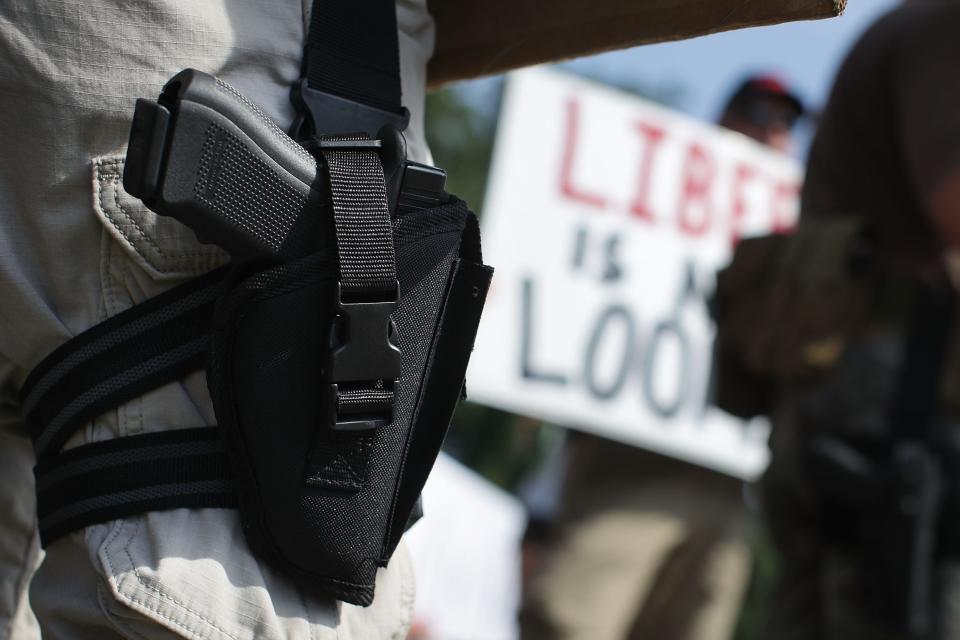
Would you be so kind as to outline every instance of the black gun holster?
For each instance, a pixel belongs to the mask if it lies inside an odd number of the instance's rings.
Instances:
[[[418,516],[419,496],[463,392],[465,372],[493,269],[482,264],[478,220],[462,201],[443,192],[443,171],[407,160],[402,133],[406,110],[387,112],[323,94],[303,81],[296,98],[309,106],[307,123],[298,120],[299,142],[287,136],[256,106],[223,81],[190,69],[172,78],[157,101],[138,100],[124,174],[124,188],[159,214],[172,216],[191,227],[201,241],[219,244],[231,254],[231,264],[166,292],[96,326],[61,346],[32,371],[20,393],[34,440],[40,535],[44,545],[85,526],[151,511],[187,507],[238,508],[252,551],[311,587],[337,599],[363,606],[372,603],[377,568],[386,566],[404,531]],[[68,438],[90,420],[146,392],[204,368],[218,425],[130,436],[60,451]],[[341,127],[323,136],[324,117],[362,125],[358,134]],[[357,11],[363,8],[331,1],[324,11]],[[378,25],[396,40],[396,26]]]
[[[819,494],[822,528],[825,540],[856,561],[856,603],[865,618],[910,638],[926,638],[935,625],[938,613],[936,568],[942,543],[937,538],[942,515],[943,476],[937,456],[923,443],[912,441],[897,442],[886,460],[878,463],[850,444],[822,435],[812,441],[807,462]]]
[[[407,525],[462,391],[463,379],[491,271],[472,252],[477,227],[462,202],[457,201],[396,222],[394,232],[399,292],[396,302],[335,305],[337,286],[329,254],[320,253],[235,279],[216,307],[207,372],[219,424],[235,469],[240,509],[251,546],[290,570],[323,583],[337,598],[366,605],[372,598],[376,568],[385,566]],[[373,370],[339,377],[334,365]],[[399,372],[390,374],[390,354],[398,355]],[[332,363],[338,343],[344,358]],[[378,333],[363,335],[364,324]]]

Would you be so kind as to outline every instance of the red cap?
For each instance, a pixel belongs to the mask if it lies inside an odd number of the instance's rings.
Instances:
[[[805,110],[802,102],[788,87],[781,79],[773,75],[764,74],[747,77],[729,99],[727,110],[757,97],[774,97],[782,100],[792,107],[798,116],[803,115]]]

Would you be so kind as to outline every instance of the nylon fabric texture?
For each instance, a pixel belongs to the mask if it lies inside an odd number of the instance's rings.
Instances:
[[[390,8],[393,3],[387,0],[363,3],[337,2],[314,0],[305,58],[306,76],[310,87],[384,110],[396,112],[401,108],[401,88],[398,82],[399,77],[397,42]]]
[[[236,498],[232,474],[223,443],[216,429],[207,427],[139,435],[82,446],[42,460],[35,470],[38,490],[38,515],[41,541],[46,548],[59,537],[89,525],[146,512],[177,507],[236,507]]]
[[[408,522],[410,504],[398,511],[396,499],[404,482],[406,452],[418,426],[414,421],[419,403],[438,400],[422,397],[421,390],[440,316],[449,289],[451,269],[461,250],[461,240],[473,216],[459,200],[435,209],[408,214],[394,223],[400,302],[393,315],[403,359],[400,379],[396,382],[392,422],[368,431],[346,432],[326,427],[333,397],[322,392],[322,363],[314,354],[323,352],[324,328],[332,323],[333,270],[304,277],[301,260],[264,271],[238,284],[218,306],[208,374],[220,424],[237,464],[241,510],[252,546],[341,599],[363,605],[371,602],[376,568],[386,565],[395,545],[394,535]],[[381,402],[384,391],[360,390],[357,402]],[[464,350],[463,369],[473,337],[455,348]],[[422,454],[428,468],[440,445],[435,441],[435,451]],[[444,416],[435,427],[445,430],[451,415]],[[443,372],[462,381],[463,370]],[[452,391],[454,403],[459,396],[459,386]]]
[[[390,218],[384,187],[383,168],[375,151],[352,151],[332,150],[323,152],[329,175],[338,260],[338,274],[342,295],[363,300],[391,300],[395,295],[397,276]]]

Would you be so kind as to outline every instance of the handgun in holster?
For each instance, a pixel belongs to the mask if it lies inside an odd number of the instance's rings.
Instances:
[[[38,508],[43,544],[90,524],[153,510],[186,507],[238,507],[250,549],[286,573],[339,600],[366,606],[372,602],[377,569],[386,566],[410,520],[463,390],[465,371],[493,269],[482,264],[478,222],[463,202],[445,192],[443,171],[407,160],[404,138],[405,110],[388,113],[299,85],[297,98],[308,116],[296,123],[302,139],[291,139],[254,104],[225,82],[199,71],[187,69],[171,78],[157,101],[139,100],[136,106],[123,178],[124,188],[158,214],[172,216],[194,230],[201,242],[218,244],[231,254],[232,264],[179,286],[110,319],[61,346],[34,370],[22,389],[38,457]],[[217,418],[217,426],[131,436],[60,451],[69,435],[100,413],[203,367]],[[327,3],[338,11],[357,11],[346,3]]]
[[[942,544],[938,538],[946,488],[941,460],[934,444],[941,386],[940,382],[953,332],[955,297],[951,291],[916,284],[915,299],[905,331],[905,346],[896,389],[889,411],[886,442],[854,442],[835,435],[818,435],[811,440],[806,463],[820,495],[828,538],[846,548],[846,552],[858,558],[857,573],[861,608],[866,617],[881,626],[911,638],[926,639],[937,625],[939,594],[936,569]]]
[[[847,442],[828,436],[819,436],[812,441],[808,460],[810,472],[815,479],[825,508],[823,514],[828,539],[844,548],[857,559],[857,576],[861,606],[866,617],[881,627],[889,628],[912,638],[926,638],[936,621],[935,572],[937,557],[937,534],[943,489],[942,475],[937,457],[925,444],[914,441],[897,442],[885,464],[875,461]]]

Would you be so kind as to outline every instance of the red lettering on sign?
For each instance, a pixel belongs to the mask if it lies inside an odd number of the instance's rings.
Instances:
[[[564,196],[581,203],[595,207],[601,208],[606,206],[606,201],[602,196],[588,192],[574,183],[573,174],[578,139],[579,117],[579,103],[574,97],[567,100],[566,117],[566,127],[560,178],[560,190]]]
[[[741,237],[743,221],[747,212],[747,207],[745,191],[747,183],[754,179],[757,175],[754,168],[745,164],[737,164],[735,168],[731,190],[731,207],[730,230],[731,244],[736,245]]]
[[[642,122],[638,122],[634,125],[644,140],[644,147],[642,152],[636,193],[631,204],[630,210],[633,215],[641,219],[652,222],[655,218],[649,204],[651,179],[655,156],[666,133],[664,129]]]
[[[778,182],[773,187],[770,209],[772,232],[777,233],[785,233],[791,231],[795,225],[795,214],[799,192],[799,187],[796,183]]]
[[[678,207],[678,221],[680,229],[688,235],[701,235],[709,231],[712,215],[711,191],[715,174],[715,170],[713,158],[703,146],[693,142],[689,147],[685,162],[683,184]],[[700,216],[695,219],[690,215],[694,209],[700,209]]]

